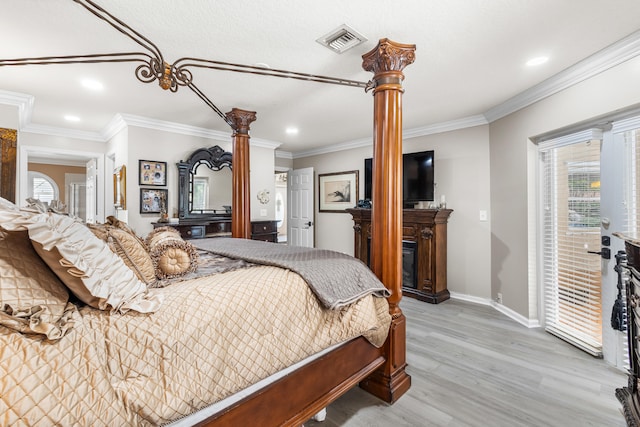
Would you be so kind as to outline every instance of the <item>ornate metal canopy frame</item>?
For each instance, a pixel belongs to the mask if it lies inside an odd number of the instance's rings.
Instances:
[[[172,64],[166,62],[159,48],[147,38],[91,0],[71,0],[79,4],[100,19],[106,22],[118,31],[131,39],[144,48],[146,52],[131,52],[64,56],[5,59],[0,59],[0,66],[48,65],[57,64],[97,63],[116,62],[135,62],[140,63],[135,70],[135,75],[138,80],[144,83],[150,83],[157,80],[162,89],[176,92],[180,86],[188,87],[194,93],[235,131],[237,125],[219,109],[193,82],[193,75],[189,68],[203,68],[302,80],[362,88],[368,91],[374,87],[374,83],[304,73],[196,58],[186,57],[178,59]]]

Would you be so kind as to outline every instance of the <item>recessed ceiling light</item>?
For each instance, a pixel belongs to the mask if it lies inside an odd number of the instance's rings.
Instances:
[[[526,63],[526,65],[529,66],[537,66],[545,63],[550,59],[546,56],[541,56],[530,59]]]
[[[285,132],[290,135],[294,135],[298,134],[298,128],[293,127],[290,127],[286,128]]]
[[[100,91],[104,89],[104,85],[100,82],[96,80],[92,79],[83,79],[81,82],[82,86],[86,88],[87,89],[95,91]]]
[[[65,114],[64,119],[71,122],[78,122],[81,120],[80,117],[73,115],[66,115]]]

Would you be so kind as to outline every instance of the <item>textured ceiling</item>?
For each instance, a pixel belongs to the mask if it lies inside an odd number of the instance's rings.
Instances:
[[[252,65],[263,62],[273,68],[366,81],[372,76],[361,69],[361,55],[372,49],[380,38],[417,45],[416,62],[405,69],[404,131],[480,115],[638,30],[639,2],[635,0],[364,0],[337,1],[285,0],[266,2],[242,0],[135,0],[97,0],[100,5],[155,43],[169,63],[186,56]],[[31,124],[101,133],[117,113],[229,132],[227,124],[185,87],[174,93],[161,90],[157,84],[141,84],[134,76],[134,63],[0,67],[0,90],[35,96]],[[228,72],[195,69],[194,82],[224,113],[234,107],[256,111],[258,120],[251,125],[251,137],[281,143],[281,150],[296,153],[371,137],[372,97],[361,89]],[[0,59],[42,56],[140,51],[144,50],[72,0],[0,0],[3,9],[0,15]],[[336,54],[314,41],[342,24],[348,24],[369,40],[344,54]],[[78,82],[85,76],[103,81],[106,90],[98,93],[87,92]],[[548,54],[549,62],[536,68],[525,68],[527,58]],[[65,114],[78,115],[82,121],[72,124],[62,119]],[[284,133],[287,126],[299,127],[299,135],[291,136]]]

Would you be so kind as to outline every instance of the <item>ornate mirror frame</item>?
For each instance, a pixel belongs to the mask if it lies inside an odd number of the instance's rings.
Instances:
[[[180,220],[200,219],[204,219],[224,217],[230,217],[231,213],[201,212],[195,213],[190,210],[193,194],[193,178],[198,167],[203,164],[214,171],[218,171],[225,167],[232,169],[232,153],[224,151],[221,147],[216,145],[212,147],[198,149],[192,153],[190,157],[185,161],[181,161],[177,163],[179,175],[179,199],[178,203],[179,215]]]

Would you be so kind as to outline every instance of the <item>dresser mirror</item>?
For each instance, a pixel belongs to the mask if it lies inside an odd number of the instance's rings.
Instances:
[[[179,216],[180,220],[218,218],[231,216],[232,195],[232,153],[224,151],[221,147],[216,146],[209,148],[204,148],[194,151],[188,159],[177,163],[179,174]]]

